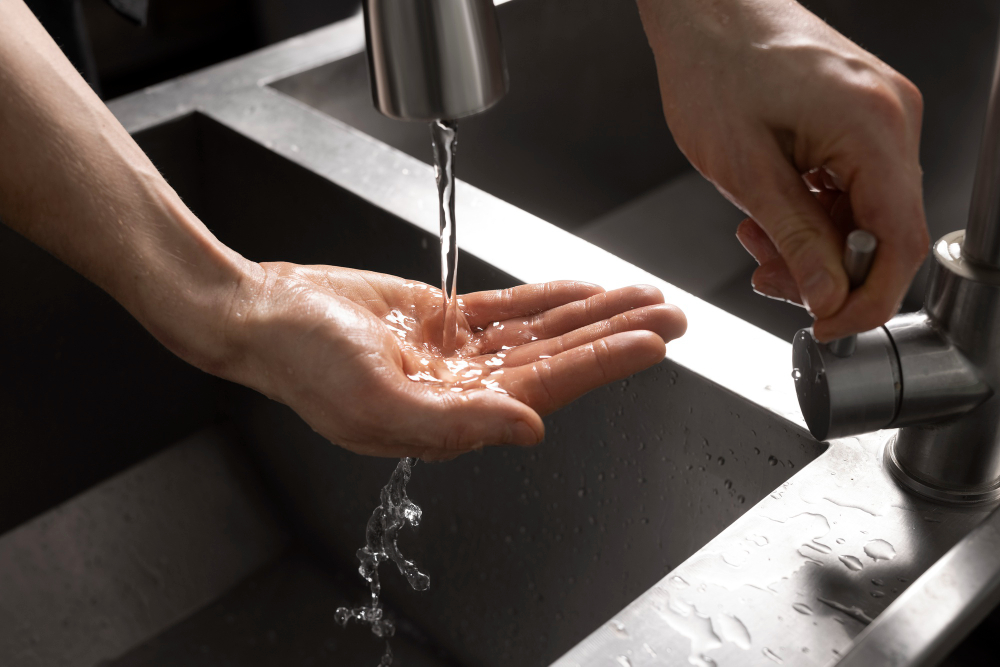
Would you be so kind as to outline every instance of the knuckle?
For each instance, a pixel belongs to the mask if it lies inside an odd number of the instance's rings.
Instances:
[[[796,221],[789,220],[782,224],[777,225],[773,234],[774,243],[784,258],[789,262],[793,264],[806,253],[808,249],[812,247],[822,239],[820,231],[810,226],[801,224]]]
[[[899,126],[907,120],[907,115],[903,100],[892,87],[884,85],[877,85],[865,88],[863,102],[867,111],[884,125],[891,127]]]
[[[897,75],[896,85],[904,102],[912,113],[918,117],[922,116],[924,105],[924,101],[922,93],[916,85],[903,75]]]
[[[593,343],[591,347],[602,378],[606,380],[611,378],[612,365],[611,362],[612,352],[605,339],[601,339]]]

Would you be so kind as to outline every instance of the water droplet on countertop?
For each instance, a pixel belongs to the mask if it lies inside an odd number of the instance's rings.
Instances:
[[[881,591],[877,590],[870,592],[871,596],[875,598],[880,598],[884,597],[885,593]]]
[[[612,620],[609,624],[617,635],[624,638],[628,638],[630,636],[624,623],[620,621],[616,620]]]
[[[771,455],[768,459],[767,461],[770,466],[776,466],[778,462],[777,458],[775,456]]]
[[[864,548],[865,553],[871,558],[876,561],[881,560],[892,560],[896,555],[895,549],[889,542],[879,539],[875,539],[866,544]]]
[[[794,610],[804,615],[812,615],[813,613],[812,609],[807,605],[803,603],[794,603],[792,606]]]
[[[820,552],[826,554],[832,553],[832,548],[829,546],[818,541],[815,539],[808,545]]]
[[[798,381],[802,378],[802,373],[800,369],[796,368],[794,368],[791,374],[792,378],[797,382]]]
[[[770,649],[765,647],[762,651],[763,655],[764,655],[773,661],[778,664],[782,664],[783,660],[776,654]]]
[[[628,657],[622,655],[618,655],[616,659],[617,663],[622,667],[632,667],[632,664]]]
[[[718,634],[722,640],[730,642],[742,649],[747,650],[751,647],[752,642],[750,632],[739,618],[728,614],[723,613],[712,617],[713,628]]]
[[[884,585],[884,580],[877,578],[873,578],[871,581],[872,584],[876,586],[880,586]]]
[[[860,571],[863,567],[861,561],[857,558],[853,556],[849,555],[840,556],[839,560],[848,568],[853,571]]]

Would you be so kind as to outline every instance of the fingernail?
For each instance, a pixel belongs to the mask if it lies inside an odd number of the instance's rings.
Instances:
[[[528,424],[521,421],[512,423],[509,427],[511,435],[509,444],[519,445],[523,446],[536,444],[540,439],[535,430]]]
[[[813,316],[828,314],[836,305],[834,301],[836,297],[837,287],[834,277],[824,269],[815,272],[804,281],[801,287],[802,297],[806,307]]]

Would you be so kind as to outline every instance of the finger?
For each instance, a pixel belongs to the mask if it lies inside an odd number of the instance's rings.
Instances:
[[[499,382],[510,394],[543,415],[558,409],[592,390],[607,383],[622,379],[661,361],[665,355],[665,346],[662,338],[649,331],[631,331],[612,335],[529,365],[504,370]]]
[[[512,347],[540,339],[548,339],[637,308],[664,303],[663,295],[657,288],[647,285],[637,285],[596,294],[588,298],[572,302],[527,318],[515,318],[503,321],[486,329],[479,340],[480,351],[484,353],[497,350],[504,346]]]
[[[682,311],[675,306],[667,304],[656,304],[621,313],[609,319],[589,325],[555,338],[537,341],[520,346],[508,351],[503,361],[503,368],[514,367],[553,357],[572,349],[618,333],[643,330],[655,333],[664,341],[668,342],[683,335],[687,327],[687,320]]]
[[[796,282],[782,258],[777,257],[759,266],[752,276],[752,284],[755,291],[763,296],[802,305],[801,296]]]
[[[879,242],[872,268],[864,285],[853,292],[841,311],[817,319],[813,332],[819,340],[826,341],[874,328],[886,322],[898,311],[909,285],[927,253],[930,245],[924,214],[918,164],[912,159],[909,169],[900,166],[901,159],[870,157],[871,161],[865,169],[859,169],[849,184],[850,202],[855,225],[873,233]]]
[[[759,175],[752,191],[739,194],[753,217],[764,230],[780,253],[798,286],[803,302],[816,317],[829,317],[840,309],[846,298],[848,290],[848,281],[842,265],[842,251],[839,237],[823,207],[809,191],[797,171],[780,151],[776,144],[762,156],[766,161],[756,171]]]
[[[598,294],[604,291],[600,286],[580,281],[555,281],[546,283],[523,285],[508,289],[486,291],[467,294],[460,297],[463,308],[470,325],[474,327],[484,327],[491,323],[508,319],[528,316]]]
[[[752,255],[759,265],[763,264],[773,259],[780,257],[780,254],[764,230],[751,218],[745,218],[738,227],[736,234],[738,240],[748,252]]]

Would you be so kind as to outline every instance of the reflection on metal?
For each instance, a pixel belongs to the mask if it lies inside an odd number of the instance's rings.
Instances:
[[[492,0],[364,0],[364,13],[372,96],[376,108],[387,116],[404,120],[430,121],[440,119],[457,119],[481,112],[498,102],[507,91],[507,75],[494,6]]]
[[[563,542],[536,531],[534,541],[519,540],[515,523],[510,543],[462,542],[463,550],[495,554],[493,564],[528,563],[512,570],[490,591],[519,605],[518,614],[558,610],[538,618],[548,641],[571,648],[559,665],[610,665],[621,656],[632,663],[712,661],[720,665],[824,665],[848,652],[866,617],[879,622],[879,614],[988,514],[985,507],[955,508],[934,504],[902,489],[880,463],[891,432],[833,440],[826,451],[806,436],[786,368],[791,346],[574,236],[460,181],[457,213],[466,221],[461,251],[500,274],[531,282],[573,277],[613,287],[642,282],[654,285],[689,315],[689,334],[668,346],[668,361],[624,387],[597,392],[549,421],[553,440],[564,446],[513,452],[497,451],[429,469],[441,507],[450,507],[465,526],[475,525],[488,510],[462,503],[472,491],[448,481],[456,470],[497,494],[508,492],[540,469],[548,473],[522,488],[539,491],[526,505],[580,523],[584,538],[567,531]],[[272,163],[288,164],[353,201],[386,230],[418,229],[432,238],[439,227],[431,167],[270,88],[267,84],[363,52],[364,24],[358,17],[117,101],[110,106],[129,131],[156,128],[195,112],[266,152]],[[906,369],[930,359],[940,359],[961,391],[940,418],[985,397],[959,357],[981,369],[983,360],[973,352],[989,330],[985,321],[965,330],[981,338],[955,340],[944,313],[951,281],[961,281],[972,317],[991,290],[962,275],[982,271],[957,262],[939,270],[926,319],[912,323],[913,354],[897,358],[905,392]],[[285,464],[271,469],[285,484],[300,518],[334,549],[337,514],[314,500],[328,497],[334,478],[353,483],[375,465],[345,458],[328,444],[304,439],[291,448],[283,441],[262,454]],[[640,576],[659,583],[630,601],[611,623],[591,618],[603,608],[583,579],[596,573],[624,588]],[[448,601],[422,601],[416,612],[449,650],[476,653],[443,630]],[[882,361],[890,379],[876,401],[890,422],[911,413],[904,396],[897,407],[891,354]],[[529,597],[526,577],[537,571],[552,576],[545,601]],[[548,3],[517,0],[500,7],[525,22]],[[269,419],[281,437],[300,437],[288,414]],[[589,485],[581,495],[561,487],[570,467]],[[488,518],[507,528],[518,500]],[[429,517],[423,528],[444,542],[450,531]],[[840,363],[862,362],[868,345],[859,337],[857,352]],[[630,411],[628,421],[606,413],[610,404]],[[615,468],[630,475],[614,480],[596,477]],[[594,432],[616,439],[606,449],[594,441]],[[550,559],[554,553],[568,554],[557,573]],[[888,329],[870,343],[884,352]],[[533,641],[523,632],[509,636],[515,644]],[[615,519],[594,527],[587,515]],[[826,373],[834,374],[833,359],[821,358]],[[669,446],[657,440],[659,429],[670,433]],[[581,559],[570,547],[597,550]],[[498,623],[487,629],[496,635],[507,631]],[[494,653],[475,664],[497,664]],[[972,414],[993,405],[991,395]],[[748,497],[733,483],[754,489]],[[537,509],[522,516],[537,520]]]
[[[850,290],[854,290],[864,284],[874,259],[877,246],[877,238],[868,231],[858,229],[851,232],[848,236],[845,243],[844,266],[848,277]],[[829,349],[837,356],[842,358],[851,356],[855,350],[856,342],[856,335],[852,335],[828,343]]]

